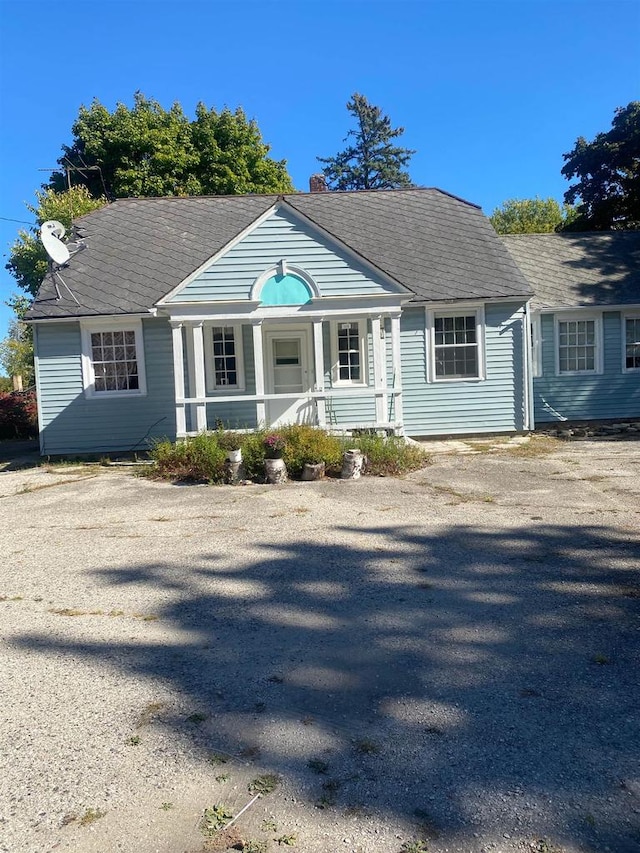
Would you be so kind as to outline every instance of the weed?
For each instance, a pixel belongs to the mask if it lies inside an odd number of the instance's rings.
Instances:
[[[276,684],[280,684],[284,683],[284,677],[278,674],[274,674],[270,676],[269,676],[267,680],[268,682]]]
[[[171,810],[174,806],[175,805],[171,802],[163,802],[159,808],[162,810],[167,811]]]
[[[65,616],[80,616],[87,615],[88,611],[81,610],[73,608],[68,608],[54,609],[52,608],[47,611],[56,615]]]
[[[310,769],[319,774],[325,774],[328,772],[329,766],[326,762],[318,759],[310,759],[307,763],[307,765]]]
[[[226,774],[220,774],[216,776],[215,777],[215,781],[219,783],[224,783],[230,780],[230,775],[225,773]]]
[[[141,739],[139,735],[135,735],[130,737],[126,740],[127,745],[138,745],[141,743]]]
[[[72,812],[64,815],[61,820],[60,825],[63,827],[71,824],[78,820],[78,815]]]
[[[414,840],[416,841],[407,842],[403,843],[401,849],[401,853],[428,853],[428,846],[426,841],[420,840]]]
[[[356,751],[360,753],[365,755],[378,754],[380,751],[380,746],[374,742],[368,739],[360,739],[362,740],[355,741],[354,744]]]
[[[603,654],[597,653],[592,657],[592,662],[599,665],[606,665],[611,663],[609,658]]]
[[[209,808],[205,809],[201,820],[199,826],[200,831],[206,836],[210,837],[214,835],[217,831],[223,827],[233,818],[233,814],[222,804],[217,804]]]
[[[296,834],[287,834],[279,837],[275,839],[276,843],[280,845],[287,846],[295,846],[297,838]]]
[[[278,831],[278,826],[276,821],[272,816],[270,818],[263,820],[262,827],[263,832],[274,832],[274,833]]]
[[[515,445],[508,446],[505,450],[511,455],[523,458],[534,458],[547,455],[558,450],[562,447],[563,442],[550,436],[530,436],[528,441]]]
[[[80,817],[79,821],[81,826],[87,826],[106,815],[106,812],[99,809],[94,809],[90,807],[85,810],[84,814]]]
[[[591,814],[587,814],[585,817],[585,821],[590,827],[594,828],[596,824],[595,817]]]
[[[280,783],[280,778],[274,774],[264,774],[257,777],[249,783],[248,788],[249,793],[265,795],[272,793]]]
[[[242,853],[267,853],[268,847],[268,843],[265,841],[248,840],[242,842],[242,846],[241,848]]]
[[[209,715],[205,713],[199,712],[195,712],[186,718],[186,721],[195,725],[200,725],[208,719]]]
[[[217,765],[226,764],[229,760],[227,756],[219,753],[213,753],[208,756],[208,761],[215,766]]]
[[[137,728],[141,728],[152,723],[159,715],[161,711],[165,708],[165,703],[161,702],[150,702],[144,707],[139,716],[137,724]]]
[[[307,716],[301,719],[302,724],[306,726],[310,726],[314,724],[314,718],[310,716]]]
[[[107,615],[111,617],[119,617],[124,616],[124,611],[120,610],[111,610]]]

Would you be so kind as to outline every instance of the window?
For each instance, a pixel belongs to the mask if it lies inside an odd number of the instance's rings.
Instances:
[[[361,329],[361,322],[357,321],[338,322],[335,329],[334,342],[334,361],[333,380],[334,384],[366,384],[364,357],[364,343],[366,338]]]
[[[244,390],[244,373],[243,368],[241,328],[236,326],[214,326],[205,331],[205,343],[207,387],[209,391]]]
[[[435,314],[433,320],[433,355],[434,369],[433,378],[436,380],[481,378],[480,353],[479,345],[481,325],[476,310],[457,314]]]
[[[94,323],[82,326],[83,350],[83,378],[86,395],[91,396],[139,395],[146,393],[141,322],[124,325]]]
[[[640,369],[640,317],[624,317],[624,370],[635,370]]]
[[[598,359],[598,325],[596,319],[557,319],[557,366],[559,374],[599,372]]]

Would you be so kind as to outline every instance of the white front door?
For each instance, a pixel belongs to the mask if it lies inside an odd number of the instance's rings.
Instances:
[[[267,405],[267,418],[269,426],[275,426],[293,423],[315,423],[315,414],[313,403],[307,396],[311,388],[309,368],[310,360],[309,346],[310,340],[308,331],[303,329],[288,330],[268,331],[265,336],[265,361],[267,368],[267,394],[283,395],[281,400],[268,400]]]

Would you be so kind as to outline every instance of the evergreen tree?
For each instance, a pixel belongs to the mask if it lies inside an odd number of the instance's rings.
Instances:
[[[369,104],[365,96],[355,92],[346,106],[348,111],[356,119],[356,128],[349,131],[344,141],[354,140],[345,150],[330,158],[317,158],[323,165],[323,172],[331,190],[369,190],[388,189],[413,186],[408,172],[404,170],[415,151],[394,145],[393,141],[404,133],[404,128],[392,128],[389,117],[383,114],[380,108]]]

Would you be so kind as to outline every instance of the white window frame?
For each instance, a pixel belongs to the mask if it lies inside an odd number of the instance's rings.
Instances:
[[[485,361],[485,314],[483,305],[457,305],[451,308],[440,308],[426,309],[426,340],[427,344],[426,377],[428,383],[474,383],[486,380]],[[473,377],[441,377],[436,375],[436,360],[435,323],[436,317],[457,317],[475,315],[477,359],[478,375]],[[470,344],[460,344],[460,346],[470,346]]]
[[[626,337],[626,320],[633,320],[640,321],[640,311],[634,311],[630,312],[623,312],[621,316],[622,357],[622,373],[635,374],[640,373],[640,367],[634,367],[630,368],[626,366],[626,348],[627,344]]]
[[[531,355],[532,377],[539,378],[543,376],[543,349],[542,326],[542,319],[540,313],[530,315],[531,337]]]
[[[580,376],[599,375],[603,374],[603,348],[602,313],[580,313],[563,313],[554,315],[554,341],[555,363],[555,372],[557,377],[576,375]],[[594,321],[594,369],[569,371],[560,371],[560,357],[559,326],[561,322],[580,322],[583,321]]]
[[[81,321],[81,340],[82,352],[81,356],[83,385],[86,398],[101,399],[128,398],[146,396],[147,392],[143,329],[141,320],[128,318],[124,315],[122,319]],[[121,332],[133,331],[135,336],[136,358],[138,370],[138,389],[96,391],[91,338],[92,333],[103,332]]]
[[[204,336],[205,370],[206,387],[207,393],[220,394],[236,391],[240,392],[245,391],[246,385],[244,362],[242,325],[223,321],[206,323],[203,328]],[[215,371],[213,337],[214,328],[233,328],[237,377],[238,381],[236,385],[217,385],[215,379]]]
[[[342,317],[331,321],[331,379],[332,387],[368,387],[368,319],[364,317],[354,318]],[[357,324],[358,328],[360,364],[360,381],[340,379],[340,369],[338,347],[339,326],[344,323]]]

